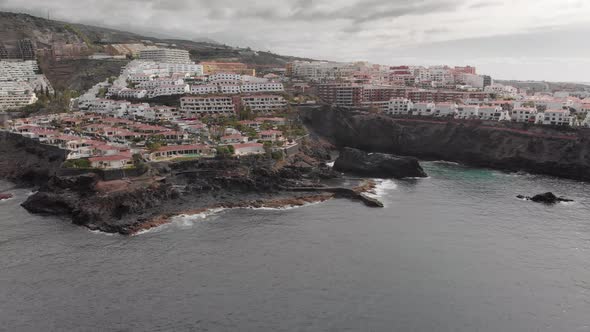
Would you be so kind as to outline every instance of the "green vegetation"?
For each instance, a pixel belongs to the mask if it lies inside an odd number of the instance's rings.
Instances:
[[[26,106],[21,109],[23,113],[23,117],[28,117],[40,113],[52,114],[68,112],[70,109],[70,100],[79,96],[78,92],[74,90],[66,90],[64,91],[55,91],[54,95],[50,95],[48,91],[37,93],[38,100],[36,103]]]
[[[282,151],[274,151],[270,153],[272,158],[273,159],[277,161],[283,160],[284,156]]]
[[[228,146],[218,146],[217,149],[217,156],[224,158],[229,157],[234,155],[235,151],[234,147],[230,145],[226,145]]]
[[[141,155],[136,153],[132,155],[133,163],[133,168],[134,168],[138,169],[141,173],[145,173],[147,170],[147,166],[143,160],[142,156]]]
[[[240,120],[253,120],[256,116],[254,112],[252,111],[250,107],[245,107],[245,108],[241,110],[239,116],[240,116]]]
[[[158,150],[163,146],[161,142],[151,141],[150,141],[146,143],[146,147],[149,151],[150,152],[154,152]]]
[[[64,162],[63,166],[67,168],[77,168],[86,169],[91,168],[91,164],[89,160],[87,159],[74,159],[72,160],[68,160]]]

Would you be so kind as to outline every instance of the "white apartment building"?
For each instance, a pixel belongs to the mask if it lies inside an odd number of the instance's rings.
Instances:
[[[514,87],[510,86],[506,86],[501,84],[492,84],[494,85],[487,86],[484,88],[484,92],[488,93],[492,93],[505,97],[516,97],[518,93],[518,89]]]
[[[242,81],[242,76],[238,74],[228,73],[215,73],[217,74],[213,74],[208,77],[209,82],[224,82],[241,83]]]
[[[263,78],[247,75],[242,75],[241,79],[243,83],[265,83],[269,82],[269,79],[265,78]],[[267,74],[266,76],[268,76]]]
[[[139,59],[146,60],[150,60],[158,62],[167,63],[191,63],[190,59],[189,52],[185,50],[176,49],[160,48],[154,49],[148,49],[140,51]]]
[[[542,124],[547,125],[553,125],[566,126],[571,124],[572,118],[569,110],[558,109],[556,110],[547,110],[543,113]]]
[[[193,94],[201,95],[206,94],[214,94],[219,92],[219,87],[216,85],[211,84],[208,84],[204,85],[191,85],[190,89],[190,93]]]
[[[219,89],[220,93],[225,94],[239,94],[242,92],[241,89],[240,85],[234,84],[222,84],[224,85],[219,85]]]
[[[457,113],[455,117],[458,119],[475,119],[479,118],[479,105],[460,105],[457,110]]]
[[[457,75],[457,81],[459,81],[474,88],[481,89],[485,88],[484,87],[484,77],[479,75],[466,73],[461,73]]]
[[[342,76],[342,72],[347,65],[343,63],[328,62],[316,61],[312,62],[302,61],[296,61],[292,63],[293,76],[308,80],[315,81],[330,80],[334,79],[338,76]]]
[[[241,99],[242,105],[245,109],[247,107],[255,112],[268,113],[278,111],[282,111],[286,109],[287,103],[285,99],[281,96],[277,95],[250,95],[248,96],[243,96]]]
[[[0,81],[25,81],[34,80],[38,77],[36,73],[39,69],[36,61],[0,61]]]
[[[284,87],[282,83],[270,82],[266,82],[268,83],[246,83],[242,84],[241,89],[241,91],[245,93],[266,92],[282,92],[284,91]]]
[[[134,74],[128,76],[127,80],[132,83],[139,84],[144,83],[150,81],[154,79],[156,75],[152,74]]]
[[[534,108],[521,107],[517,107],[512,110],[512,115],[511,117],[512,121],[519,122],[535,122],[538,111]]]
[[[505,113],[500,106],[481,106],[478,111],[478,115],[481,120],[496,121],[500,121],[506,119],[506,115],[503,113]],[[510,118],[509,115],[507,120],[511,119]]]
[[[141,83],[137,86],[138,88],[149,89],[153,89],[159,86],[170,85],[184,85],[184,80],[179,78],[180,79],[166,78],[157,78],[152,80],[143,82]]]
[[[413,115],[426,116],[431,116],[433,113],[435,108],[435,104],[433,103],[417,102],[419,103],[414,103],[414,104],[411,110]]]
[[[185,118],[189,118],[210,115],[234,115],[236,108],[232,97],[226,96],[213,96],[209,97],[183,97],[180,99],[181,103],[181,113]]]
[[[154,98],[159,96],[180,95],[185,94],[190,92],[190,89],[188,84],[184,84],[180,85],[165,85],[159,86],[150,91],[149,90],[148,97],[150,98]]]
[[[454,103],[436,103],[435,106],[433,113],[434,116],[441,117],[452,116],[454,117],[457,112],[458,108],[458,105]]]
[[[427,70],[429,70],[431,81],[436,82],[442,83],[443,85],[445,84],[449,84],[454,83],[454,78],[451,69],[446,67],[431,67]]]
[[[147,90],[143,89],[123,89],[118,92],[118,96],[122,98],[133,98],[138,99],[145,98],[147,95]]]
[[[0,82],[0,110],[9,110],[16,109],[35,103],[37,99],[36,95],[30,85],[24,82]]]
[[[203,76],[204,70],[202,65],[193,63],[192,61],[188,63],[159,63],[158,66],[163,69],[167,70],[169,74],[179,73],[182,74],[187,74],[193,76]]]
[[[412,101],[406,98],[392,98],[388,103],[388,108],[387,113],[391,115],[406,115],[412,110],[414,105]]]

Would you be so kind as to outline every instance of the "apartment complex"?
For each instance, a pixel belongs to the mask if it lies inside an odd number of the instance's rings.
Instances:
[[[285,99],[281,96],[277,95],[249,95],[241,97],[241,103],[242,108],[248,108],[254,112],[261,113],[269,113],[277,111],[283,111],[287,108],[287,103]]]
[[[185,50],[176,49],[160,48],[155,48],[153,49],[145,49],[140,51],[139,55],[140,59],[145,60],[150,60],[158,62],[167,63],[191,63],[190,59],[189,52]]]
[[[181,105],[180,109],[185,118],[191,118],[210,115],[232,115],[237,113],[237,103],[234,102],[235,98],[228,96],[217,96],[197,97],[192,96],[188,97],[183,97],[180,99]]]

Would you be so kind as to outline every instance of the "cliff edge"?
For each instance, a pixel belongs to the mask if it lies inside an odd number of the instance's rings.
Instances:
[[[371,152],[380,152],[417,157],[421,159],[454,161],[478,167],[486,167],[511,171],[521,171],[586,181],[590,181],[590,134],[583,130],[573,131],[565,131],[552,128],[524,125],[520,127],[488,124],[476,121],[465,122],[440,120],[425,118],[394,118],[389,116],[329,108],[300,109],[300,117],[311,132],[326,139],[338,148],[351,147]]]

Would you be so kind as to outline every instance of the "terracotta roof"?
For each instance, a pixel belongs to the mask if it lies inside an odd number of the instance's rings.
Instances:
[[[157,150],[159,152],[181,151],[194,150],[203,149],[207,149],[210,147],[206,145],[175,145],[173,146],[164,146]]]

